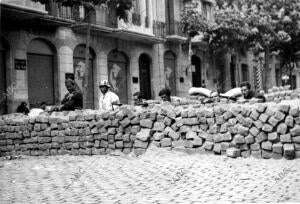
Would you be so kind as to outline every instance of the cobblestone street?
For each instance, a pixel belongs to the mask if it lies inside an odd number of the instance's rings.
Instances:
[[[190,154],[174,151],[170,152],[166,150],[157,149],[148,151],[145,155],[139,157],[125,156],[67,156],[41,157],[30,157],[14,160],[2,160],[0,164],[0,203],[123,203],[183,203],[216,202],[220,203],[229,202],[300,202],[300,164],[299,159],[293,160],[262,160],[251,158],[239,158],[235,159],[207,154]]]

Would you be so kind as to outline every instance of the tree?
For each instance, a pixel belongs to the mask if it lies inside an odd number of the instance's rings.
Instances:
[[[299,26],[300,18],[299,14],[300,8],[300,0],[219,0],[215,6],[214,21],[209,22],[196,7],[187,9],[189,11],[184,11],[182,21],[185,29],[184,32],[188,34],[197,32],[203,34],[203,40],[207,42],[211,50],[228,50],[232,49],[237,51],[242,49],[245,50],[252,49],[256,53],[260,51],[265,52],[265,67],[269,68],[269,56],[271,51],[277,51],[282,60],[282,65],[291,64],[295,59],[295,52],[299,51]],[[198,21],[192,19],[196,16],[201,16]],[[268,75],[265,72],[265,81]]]
[[[63,6],[69,6],[67,7],[77,8],[81,6],[83,7],[85,12],[85,16],[83,20],[82,18],[80,23],[87,23],[86,39],[85,56],[85,67],[83,81],[83,108],[87,108],[87,93],[89,74],[89,54],[90,40],[90,36],[92,20],[92,13],[95,12],[97,6],[102,6],[106,7],[111,10],[115,9],[116,13],[116,15],[120,18],[118,19],[123,19],[127,22],[127,15],[126,10],[129,10],[132,6],[132,0],[53,0],[54,2],[59,3]],[[45,4],[49,3],[49,0],[34,0],[32,1],[39,2]]]

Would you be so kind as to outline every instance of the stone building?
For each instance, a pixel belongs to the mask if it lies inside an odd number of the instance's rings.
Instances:
[[[132,9],[126,13],[128,18],[126,22],[118,18],[115,12],[99,6],[93,14],[90,39],[88,101],[88,107],[98,109],[99,90],[98,84],[101,79],[108,79],[115,91],[120,97],[121,103],[132,104],[132,94],[140,90],[146,99],[157,99],[159,90],[165,87],[169,87],[174,95],[182,97],[187,95],[189,88],[193,86],[197,87],[204,86],[212,90],[226,91],[236,86],[240,81],[247,80],[254,81],[253,58],[248,54],[213,54],[208,52],[204,43],[196,38],[192,40],[192,53],[190,53],[186,38],[182,33],[180,25],[180,14],[183,8],[191,3],[191,0],[134,0]],[[59,5],[50,0],[48,4],[44,5],[27,0],[2,0],[0,4],[1,8],[0,80],[0,114],[14,112],[21,101],[26,101],[32,108],[43,102],[52,105],[59,104],[66,91],[64,83],[66,77],[73,76],[81,88],[85,63],[85,49],[87,24],[80,21],[85,15],[82,8],[70,8]],[[214,2],[210,0],[198,0],[202,12],[212,20]]]
[[[204,71],[202,68],[204,61],[197,57],[193,57],[196,68],[192,71],[188,58],[188,50],[186,44],[186,39],[181,32],[179,23],[181,11],[185,5],[185,1],[170,0],[168,1],[152,0],[133,1],[133,7],[128,13],[128,21],[120,20],[114,12],[101,7],[97,8],[92,21],[89,62],[88,107],[97,109],[99,92],[98,83],[101,79],[108,79],[119,96],[122,103],[132,103],[132,94],[137,91],[141,91],[146,99],[156,99],[160,89],[167,87],[171,89],[172,95],[187,96],[187,90],[192,86],[201,86]],[[22,101],[27,101],[31,108],[37,106],[43,101],[50,105],[59,104],[66,91],[64,83],[66,77],[73,75],[79,86],[82,86],[83,71],[85,66],[85,49],[87,24],[77,21],[85,14],[82,8],[73,9],[61,6],[51,1],[46,6],[29,0],[2,0],[1,5],[1,53],[0,57],[1,69],[1,114],[14,112],[18,104]]]

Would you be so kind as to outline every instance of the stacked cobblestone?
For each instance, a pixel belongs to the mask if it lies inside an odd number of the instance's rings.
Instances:
[[[300,98],[300,89],[292,90],[290,90],[290,86],[287,86],[283,87],[274,87],[271,89],[269,89],[267,94],[265,94],[266,100],[268,102],[273,101],[277,103],[281,102],[283,100],[288,100]]]
[[[0,119],[0,147],[1,155],[30,155],[34,156],[43,155],[62,155],[66,154],[79,155],[108,154],[117,150],[127,154],[133,152],[137,155],[143,154],[151,143],[159,147],[172,149],[176,148],[199,149],[219,154],[226,154],[231,157],[246,157],[253,156],[259,158],[286,158],[291,159],[300,157],[300,126],[299,107],[279,104],[275,105],[265,104],[243,105],[234,104],[230,105],[221,105],[210,107],[200,107],[196,108],[192,106],[179,107],[169,106],[156,106],[151,109],[124,108],[118,111],[100,113],[96,111],[84,112],[74,112],[40,116],[34,118],[24,117],[8,117]]]

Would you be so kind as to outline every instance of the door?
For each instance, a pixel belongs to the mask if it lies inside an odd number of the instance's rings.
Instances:
[[[79,87],[82,92],[83,90],[83,82],[85,67],[85,47],[84,45],[80,45],[75,48],[73,58],[74,71],[74,75],[75,81]],[[87,95],[86,108],[90,109],[94,109],[94,77],[93,73],[94,67],[93,69],[94,64],[94,60],[95,56],[93,51],[94,50],[90,49],[89,58],[89,67],[88,82]]]
[[[140,84],[140,91],[144,99],[151,99],[151,87],[150,66],[150,59],[146,54],[142,54],[139,58],[139,66]]]
[[[49,105],[55,105],[54,78],[54,53],[52,49],[46,41],[35,39],[30,42],[27,52],[28,76],[28,96],[29,104],[30,108],[40,107],[41,102],[45,102]]]
[[[0,115],[6,114],[7,112],[7,101],[6,80],[6,73],[5,58],[6,50],[2,44],[1,40],[0,43]]]
[[[242,64],[241,67],[242,81],[248,81],[249,83],[249,72],[248,65],[246,64]]]
[[[236,73],[235,75],[236,71],[236,67],[235,60],[236,62],[235,56],[233,56],[231,57],[230,68],[231,83],[231,87],[234,88],[237,86],[236,81]]]
[[[200,58],[194,55],[193,55],[191,60],[192,62],[193,69],[192,70],[192,83],[193,87],[200,87],[202,86],[201,73],[201,62]]]
[[[45,102],[49,105],[54,105],[54,84],[53,61],[53,56],[45,55],[33,54],[29,53],[27,56],[28,64],[28,88],[29,102],[30,108],[39,107],[41,103],[41,102]]]
[[[165,87],[171,90],[171,95],[176,95],[176,74],[175,70],[176,64],[175,65],[176,61],[175,55],[172,52],[168,51],[167,51],[164,56],[164,69],[165,83]]]
[[[120,103],[124,104],[128,104],[128,100],[127,79],[127,71],[128,59],[126,55],[119,51],[115,50],[111,52],[110,52],[108,56],[108,79],[113,91],[119,96],[120,102]]]

